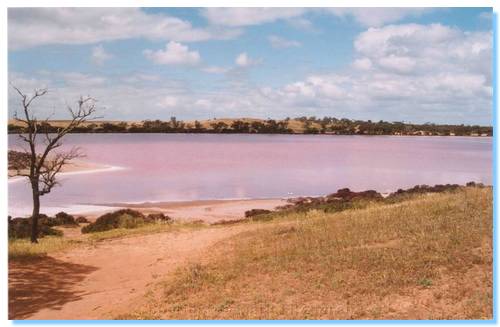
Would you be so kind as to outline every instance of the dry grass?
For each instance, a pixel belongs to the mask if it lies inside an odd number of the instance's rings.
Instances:
[[[140,226],[136,228],[119,228],[101,232],[97,232],[88,234],[88,241],[99,241],[117,238],[131,237],[141,235],[169,232],[201,228],[208,226],[200,223],[181,222],[169,224],[170,223],[159,223],[145,224]]]
[[[69,239],[63,237],[53,236],[48,236],[41,238],[37,244],[32,244],[29,239],[21,239],[9,240],[8,249],[9,260],[15,260],[20,259],[33,258],[48,255],[46,254],[70,249],[83,243],[82,241]]]
[[[170,276],[155,292],[151,292],[146,305],[140,310],[125,317],[136,319],[405,319],[492,319],[492,189],[467,188],[457,192],[417,196],[412,200],[392,205],[372,205],[365,209],[353,210],[332,214],[315,211],[302,214],[291,214],[258,230],[245,233],[213,249],[213,257],[204,264],[194,263]]]

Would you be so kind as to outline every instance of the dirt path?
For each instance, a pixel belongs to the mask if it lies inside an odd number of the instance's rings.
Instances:
[[[204,229],[156,234],[125,238],[100,242],[95,248],[88,246],[53,255],[30,263],[14,262],[9,263],[9,319],[109,319],[122,310],[131,306],[135,300],[142,298],[149,286],[177,268],[190,262],[202,259],[208,248],[218,242],[247,230],[258,228],[260,225],[239,225],[224,227],[213,227]]]

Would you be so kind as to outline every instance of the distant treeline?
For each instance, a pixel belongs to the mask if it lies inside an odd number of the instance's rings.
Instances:
[[[339,119],[331,117],[318,118],[314,117],[301,117],[293,119],[287,118],[283,120],[243,120],[237,119],[231,120],[195,121],[191,123],[186,123],[173,117],[169,121],[153,120],[145,120],[139,123],[115,122],[97,122],[75,128],[72,133],[229,133],[282,134],[323,134],[346,135],[430,135],[453,136],[492,136],[494,129],[490,126],[468,125],[448,125],[428,123],[422,124],[414,124],[399,122],[350,120],[345,118]],[[49,122],[39,123],[38,130],[45,132],[56,132],[60,125],[53,125]],[[21,133],[26,130],[23,126],[8,124],[8,133]]]

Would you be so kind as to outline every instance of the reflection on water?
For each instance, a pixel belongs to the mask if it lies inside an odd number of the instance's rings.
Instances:
[[[126,169],[88,174],[61,176],[62,185],[42,198],[43,211],[49,213],[62,207],[72,212],[83,205],[122,202],[164,201],[210,199],[285,197],[304,195],[320,195],[334,192],[339,188],[348,187],[354,190],[374,189],[383,192],[409,187],[418,184],[463,183],[473,181],[492,184],[492,138],[438,137],[288,135],[114,134],[71,134],[66,137],[65,147],[80,146],[87,156],[85,160],[96,163],[121,167]],[[30,194],[26,181],[9,183],[9,213],[16,215],[30,212]],[[13,148],[20,143],[15,135],[9,135],[9,146]]]

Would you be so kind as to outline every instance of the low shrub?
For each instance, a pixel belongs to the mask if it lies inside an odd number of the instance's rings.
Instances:
[[[271,213],[271,211],[270,210],[262,209],[250,209],[252,210],[245,211],[245,217],[247,218]]]
[[[8,225],[8,237],[11,239],[17,239],[28,238],[31,236],[32,220],[31,218],[16,218],[12,219],[9,216]],[[42,216],[38,223],[38,238],[50,235],[57,236],[61,236],[64,234],[60,231],[52,228],[53,225],[46,224],[46,222],[53,218],[48,217],[45,215],[40,215]]]
[[[137,211],[130,209],[122,209],[117,211],[105,214],[101,216],[94,222],[82,228],[82,233],[91,233],[105,231],[118,228],[136,228],[146,223],[146,217],[141,213]]]
[[[77,225],[77,223],[74,217],[64,212],[58,212],[55,217],[50,217],[44,214],[40,214],[39,217],[39,224],[41,225],[45,225],[51,227],[55,226],[68,225]]]
[[[64,212],[60,212],[56,214],[55,219],[57,225],[76,225],[77,223],[74,217],[74,216],[71,215]]]
[[[338,200],[350,201],[355,200],[379,200],[383,199],[382,195],[374,190],[369,190],[360,192],[356,192],[352,191],[348,188],[339,189],[336,193],[331,194],[326,197],[326,202]]]
[[[463,186],[456,184],[438,184],[433,186],[423,185],[417,185],[411,188],[404,190],[399,188],[397,191],[390,194],[384,199],[386,203],[393,203],[398,202],[404,200],[413,195],[417,194],[436,193],[451,192],[456,191],[463,187]],[[468,187],[481,187],[482,184],[477,184],[474,182],[469,182],[465,185]]]
[[[161,213],[152,213],[147,215],[145,219],[146,222],[160,222],[171,223],[173,219],[163,213],[159,212]]]
[[[76,223],[80,224],[83,223],[89,223],[89,221],[86,217],[80,216],[75,219]]]

